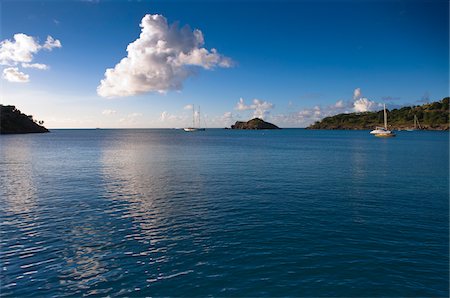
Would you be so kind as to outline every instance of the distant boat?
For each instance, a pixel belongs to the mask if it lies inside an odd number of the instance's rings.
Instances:
[[[201,128],[200,125],[201,125],[200,122],[201,118],[200,117],[200,108],[199,106],[198,113],[198,119],[197,119],[194,106],[194,104],[192,109],[193,111],[193,125],[194,126],[190,127],[183,128],[185,132],[192,132],[201,131],[205,131],[205,128]],[[197,123],[199,124],[196,124]]]
[[[418,129],[422,129],[420,124],[416,115],[414,115],[414,128],[407,128],[406,131],[413,131]]]
[[[386,106],[384,103],[384,127],[376,127],[374,131],[373,129],[370,133],[370,134],[374,134],[377,137],[395,137],[396,135],[392,131],[388,130],[387,125],[387,117]]]

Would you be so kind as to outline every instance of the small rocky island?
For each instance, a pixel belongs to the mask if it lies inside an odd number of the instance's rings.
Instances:
[[[271,123],[266,122],[263,120],[259,118],[255,118],[246,122],[238,121],[233,125],[231,125],[231,129],[239,129],[254,130],[275,129],[280,129],[279,127]]]
[[[37,121],[33,119],[33,116],[24,114],[14,106],[9,105],[5,106],[0,104],[0,134],[12,134],[35,133],[44,133],[50,131],[43,126],[42,127],[43,121]]]

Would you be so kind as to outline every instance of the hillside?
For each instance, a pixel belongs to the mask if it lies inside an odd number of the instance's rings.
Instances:
[[[419,106],[404,107],[399,109],[387,110],[388,114],[388,125],[390,129],[397,130],[401,130],[413,127],[414,121],[414,115],[416,115],[422,128],[426,130],[449,130],[449,96],[439,101]],[[383,126],[384,121],[383,110],[376,112],[353,113],[347,114],[340,114],[323,119],[306,128],[311,129],[348,129],[355,130],[372,129],[377,126]]]
[[[33,120],[33,116],[24,114],[13,106],[8,106],[0,105],[0,134],[10,134],[33,133],[40,133],[49,132],[46,128],[42,126],[43,122],[37,123]]]
[[[233,125],[232,124],[231,129],[245,129],[250,130],[269,129],[279,129],[279,127],[271,123],[266,122],[263,120],[258,118],[254,118],[246,122],[238,121]]]

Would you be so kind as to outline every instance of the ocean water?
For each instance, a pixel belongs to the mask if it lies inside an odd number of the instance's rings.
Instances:
[[[0,239],[1,297],[44,296],[258,296],[426,296],[449,296],[449,132],[399,132],[395,139],[378,139],[363,131],[314,131],[299,129],[286,129],[278,131],[238,131],[211,129],[204,132],[186,133],[180,130],[54,130],[48,134],[10,135],[0,137]]]

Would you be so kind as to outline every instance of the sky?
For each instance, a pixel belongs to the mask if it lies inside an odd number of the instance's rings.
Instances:
[[[449,2],[444,0],[341,1],[337,0],[320,1],[258,1],[254,0],[210,1],[167,0],[163,1],[42,1],[0,0],[0,43],[0,103],[14,105],[24,113],[31,114],[49,128],[177,128],[192,124],[193,107],[201,107],[202,127],[226,127],[237,121],[258,117],[283,127],[305,127],[327,116],[344,113],[380,110],[384,102],[389,109],[443,99],[449,94]]]

